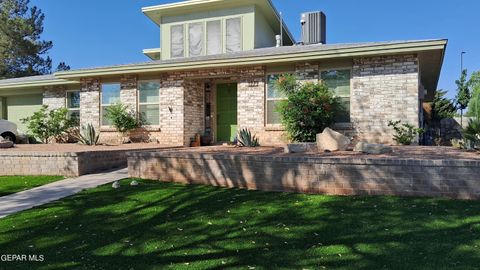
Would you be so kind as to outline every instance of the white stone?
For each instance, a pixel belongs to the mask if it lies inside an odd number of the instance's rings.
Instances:
[[[369,154],[381,154],[392,153],[394,149],[390,146],[385,145],[381,144],[372,144],[365,142],[360,142],[355,146],[354,150],[355,152],[359,152]]]
[[[138,186],[139,185],[138,181],[134,180],[132,180],[130,184],[130,186]]]
[[[318,149],[316,149],[316,144],[314,143],[295,143],[293,144],[287,144],[284,148],[284,152],[287,153],[299,153],[314,152]]]
[[[112,185],[112,188],[116,189],[120,188],[120,184],[119,181],[115,181]]]
[[[326,128],[321,134],[317,134],[317,146],[319,150],[324,151],[345,151],[350,143],[351,143],[351,140],[347,137],[340,133],[333,130],[329,128]]]
[[[14,146],[14,143],[10,141],[1,141],[0,139],[0,149],[11,148]]]

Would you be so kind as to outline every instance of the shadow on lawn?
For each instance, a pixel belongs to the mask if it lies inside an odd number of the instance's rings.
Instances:
[[[478,247],[480,227],[480,204],[475,202],[428,199],[380,197],[331,197],[224,189],[198,186],[185,186],[145,181],[138,187],[124,187],[117,191],[104,187],[82,193],[68,199],[0,220],[0,250],[5,254],[45,254],[45,263],[0,263],[0,269],[29,269],[33,266],[39,269],[71,268],[98,269],[161,269],[166,268],[205,269],[246,268],[250,266],[256,269],[317,269],[323,267],[349,269],[473,269],[480,264]]]

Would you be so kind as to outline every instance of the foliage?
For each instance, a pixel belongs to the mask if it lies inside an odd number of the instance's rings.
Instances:
[[[29,8],[29,0],[0,0],[0,79],[45,74],[49,73],[51,69],[51,59],[46,55],[53,45],[51,41],[46,41],[40,39],[43,32],[44,13],[35,6]]]
[[[437,90],[434,99],[432,103],[432,121],[434,122],[438,122],[442,120],[443,119],[449,118],[453,118],[455,116],[456,110],[454,102],[446,97],[447,91],[441,90]]]
[[[467,70],[463,70],[460,79],[455,82],[457,86],[457,92],[456,99],[457,107],[461,112],[461,120],[463,123],[463,111],[467,108],[471,98],[470,88],[470,84],[467,80]]]
[[[143,125],[142,121],[138,120],[134,111],[132,110],[126,105],[119,103],[110,106],[106,108],[106,117],[117,130],[123,134],[135,129]]]
[[[464,149],[465,147],[465,143],[463,139],[452,139],[451,142],[452,147],[459,149]]]
[[[477,71],[472,74],[470,79],[469,82],[472,92],[472,96],[469,103],[468,108],[468,116],[479,118],[480,118],[480,71]]]
[[[298,142],[314,142],[316,139],[316,134],[320,133],[327,127],[331,126],[334,122],[334,117],[341,107],[339,101],[328,88],[325,84],[317,84],[311,83],[297,84],[294,77],[290,75],[283,75],[279,79],[277,84],[280,90],[286,94],[287,99],[279,103],[278,111],[281,115],[283,124],[291,140]]]
[[[61,176],[0,176],[0,197],[23,191],[30,189],[50,183],[65,179]]]
[[[91,124],[87,124],[86,126],[82,126],[81,130],[78,129],[74,132],[73,137],[80,143],[85,145],[89,145],[93,146],[98,144],[100,134],[97,133],[95,127]]]
[[[259,141],[259,140],[254,134],[253,137],[251,131],[245,128],[246,129],[241,129],[238,133],[238,145],[242,147],[256,147],[260,146]]]
[[[411,145],[414,139],[419,135],[423,134],[424,132],[425,131],[421,128],[417,128],[412,125],[408,123],[403,123],[403,125],[401,120],[395,122],[391,121],[389,122],[388,126],[393,128],[395,132],[393,139],[398,143],[402,145]]]
[[[65,71],[67,71],[71,69],[71,67],[64,62],[60,62],[57,67],[56,70],[56,72]]]
[[[479,265],[480,251],[478,247],[480,202],[434,198],[406,198],[390,196],[358,197],[352,196],[331,196],[252,191],[196,185],[183,185],[154,181],[138,180],[140,186],[130,186],[131,179],[121,181],[122,188],[113,192],[110,184],[84,191],[76,195],[4,218],[0,223],[1,250],[21,252],[31,246],[44,256],[48,262],[44,264],[33,261],[2,262],[2,269],[28,270],[39,269],[282,269],[339,269],[345,270],[364,269],[474,269]],[[267,171],[282,177],[281,171]]]
[[[68,114],[68,110],[65,108],[49,110],[47,105],[43,105],[41,109],[33,114],[32,116],[21,120],[23,123],[27,124],[27,127],[32,134],[43,142],[48,143],[51,138],[58,140],[63,135],[71,128],[75,126],[74,121],[69,119]]]
[[[471,141],[474,145],[476,145],[480,144],[480,119],[476,118],[474,119],[470,119],[468,125],[464,131],[464,136],[467,140]]]

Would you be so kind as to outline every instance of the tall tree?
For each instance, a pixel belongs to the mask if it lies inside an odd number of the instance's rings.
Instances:
[[[441,90],[437,90],[434,99],[432,103],[432,121],[435,122],[440,122],[442,119],[454,117],[456,109],[454,103],[454,102],[446,97],[447,93],[447,91]]]
[[[471,99],[468,106],[468,116],[470,116],[475,117],[480,119],[480,71],[479,71],[472,73],[469,83],[472,94]]]
[[[0,78],[5,78],[20,77],[46,74],[51,72],[51,59],[46,55],[53,45],[51,41],[47,41],[40,39],[43,32],[44,13],[35,6],[29,7],[29,0],[0,0]]]
[[[467,70],[463,70],[460,79],[455,82],[457,86],[457,92],[456,99],[457,107],[461,112],[461,124],[463,127],[463,111],[467,108],[471,98],[470,88],[470,84],[467,79]]]
[[[57,72],[62,71],[67,71],[71,69],[71,67],[64,62],[60,62],[57,67],[55,71]]]

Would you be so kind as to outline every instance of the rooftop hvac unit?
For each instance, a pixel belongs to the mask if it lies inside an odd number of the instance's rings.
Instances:
[[[303,13],[301,21],[302,25],[302,40],[303,44],[307,45],[312,44],[326,44],[326,15],[322,12],[310,12],[308,13]]]

